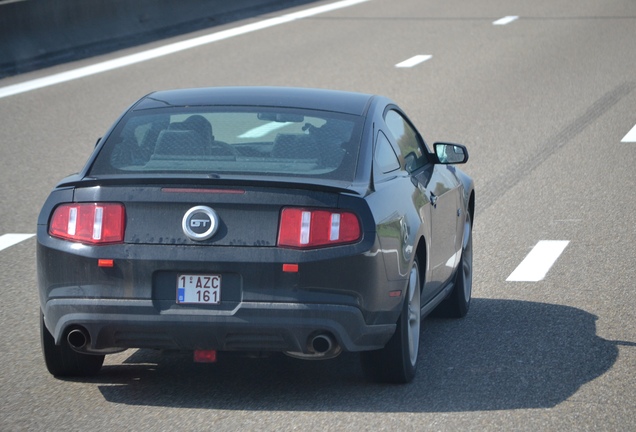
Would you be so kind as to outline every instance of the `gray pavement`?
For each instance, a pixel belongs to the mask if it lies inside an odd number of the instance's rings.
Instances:
[[[97,139],[132,101],[153,90],[197,86],[238,85],[295,85],[379,93],[393,98],[405,109],[428,141],[454,141],[468,145],[471,159],[464,169],[476,179],[477,195],[474,247],[474,304],[464,320],[428,319],[424,322],[418,376],[407,386],[387,386],[365,383],[355,354],[344,355],[330,362],[304,362],[281,356],[265,359],[222,358],[215,366],[193,364],[189,356],[130,350],[107,358],[102,374],[91,380],[57,380],[47,373],[40,353],[34,237],[0,251],[0,283],[5,289],[0,314],[0,430],[445,430],[636,430],[636,267],[635,144],[620,141],[636,123],[636,3],[629,0],[484,1],[372,0],[351,7],[257,31],[111,71],[0,99],[0,234],[34,233],[38,211],[57,180],[80,169]],[[570,241],[543,280],[536,282],[506,282],[507,277],[542,239]],[[267,15],[103,56],[0,80],[0,88],[275,16]],[[395,68],[395,64],[417,55],[433,55],[429,60],[411,68]],[[510,14],[520,18],[502,27],[491,23]]]

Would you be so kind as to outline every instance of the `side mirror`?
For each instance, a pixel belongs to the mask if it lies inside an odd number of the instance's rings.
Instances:
[[[467,162],[469,157],[467,149],[465,146],[459,144],[445,143],[435,143],[434,148],[435,154],[440,164],[462,164]]]

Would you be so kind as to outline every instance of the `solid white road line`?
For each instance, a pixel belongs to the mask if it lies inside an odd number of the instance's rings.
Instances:
[[[636,124],[625,136],[621,141],[621,142],[628,143],[636,142]]]
[[[550,269],[568,245],[570,241],[540,241],[532,250],[507,279],[507,281],[530,282],[542,281]]]
[[[493,22],[493,25],[506,25],[518,19],[520,17],[518,16],[507,16]]]
[[[0,98],[1,98],[77,79],[142,62],[215,42],[282,24],[366,2],[371,0],[345,0],[300,11],[222,31],[175,43],[149,50],[84,67],[13,85],[0,88]]]
[[[400,68],[409,68],[426,61],[432,58],[432,55],[417,55],[415,56],[410,58],[406,60],[395,65],[395,67]]]
[[[6,234],[1,236],[0,237],[0,251],[21,242],[30,238],[36,234]]]

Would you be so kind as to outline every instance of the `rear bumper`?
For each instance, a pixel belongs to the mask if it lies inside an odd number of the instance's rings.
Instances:
[[[191,349],[213,349],[227,351],[286,351],[310,353],[309,339],[320,333],[329,333],[345,351],[361,351],[378,349],[384,346],[395,331],[396,324],[367,325],[360,310],[353,306],[321,304],[242,302],[232,311],[219,311],[212,308],[191,308],[158,310],[151,300],[87,299],[51,299],[46,303],[43,311],[46,325],[58,344],[71,327],[84,327],[90,336],[89,352],[116,348]]]
[[[71,243],[48,236],[45,226],[39,226],[37,253],[39,296],[46,326],[58,345],[72,328],[84,328],[91,339],[86,350],[107,353],[120,348],[189,349],[207,349],[245,351],[286,351],[309,354],[308,340],[319,333],[329,333],[344,351],[374,350],[383,347],[394,333],[403,299],[390,294],[404,288],[405,281],[388,280],[381,254],[366,253],[370,246],[358,244],[312,251],[285,250],[273,247],[220,247],[177,245],[108,245],[97,247]],[[176,303],[177,279],[180,274],[220,275],[222,279],[221,303],[217,305],[184,305]],[[298,264],[297,272],[287,272],[282,268],[285,263]],[[112,267],[99,267],[99,258],[113,259]]]

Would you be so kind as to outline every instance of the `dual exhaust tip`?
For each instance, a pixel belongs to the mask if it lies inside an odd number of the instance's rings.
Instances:
[[[309,353],[295,352],[286,352],[286,354],[292,357],[304,359],[327,359],[336,357],[341,353],[342,349],[333,336],[327,332],[312,335],[308,339],[308,349]],[[90,343],[90,336],[86,329],[82,327],[75,327],[69,331],[66,338],[69,346],[74,350],[78,352],[86,352],[87,348]]]

